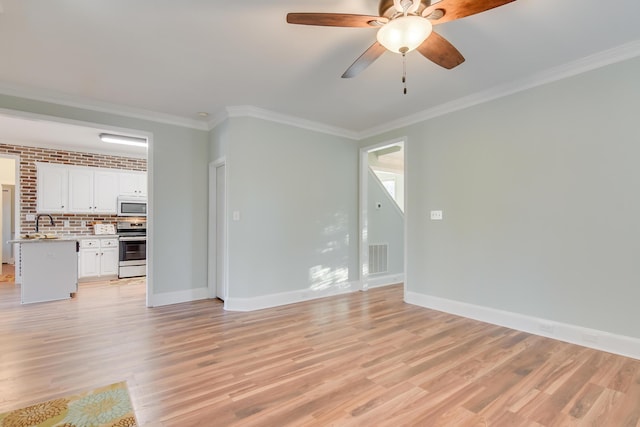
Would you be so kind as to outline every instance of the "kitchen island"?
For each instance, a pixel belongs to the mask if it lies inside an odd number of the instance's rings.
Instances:
[[[23,304],[58,300],[71,298],[77,292],[78,284],[78,241],[74,238],[58,238],[52,239],[41,238],[37,239],[20,239],[9,242],[20,244],[21,269],[21,300]]]

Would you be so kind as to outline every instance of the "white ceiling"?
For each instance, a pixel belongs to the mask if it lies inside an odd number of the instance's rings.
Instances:
[[[437,26],[436,30],[458,48],[467,61],[451,71],[440,68],[413,51],[408,57],[408,95],[402,95],[400,56],[386,53],[355,79],[340,79],[341,74],[375,39],[375,29],[317,27],[286,24],[286,12],[328,12],[377,14],[377,0],[234,0],[134,0],[1,0],[0,27],[0,89],[15,88],[80,102],[119,106],[125,111],[146,111],[191,120],[210,120],[233,106],[250,106],[331,126],[348,132],[359,133],[500,85],[516,82],[588,56],[640,40],[640,2],[633,0],[606,2],[591,0],[520,0],[487,12]],[[199,119],[197,112],[210,112],[209,119]]]
[[[146,157],[146,148],[140,147],[111,144],[104,143],[99,138],[100,133],[123,133],[104,128],[97,128],[65,123],[47,121],[31,117],[21,117],[4,114],[0,114],[0,143],[5,143],[54,148],[62,148],[75,151],[107,154],[141,158]],[[129,132],[124,134],[134,136]]]

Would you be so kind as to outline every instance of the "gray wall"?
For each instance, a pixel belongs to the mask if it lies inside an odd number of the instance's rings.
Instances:
[[[640,302],[640,127],[637,122],[640,109],[640,58],[636,58],[383,134],[368,140],[367,145],[407,135],[408,183],[407,195],[408,257],[407,285],[409,291],[523,314],[639,338]],[[443,209],[444,221],[429,221],[428,216],[431,209]]]
[[[209,137],[210,141],[209,158],[210,162],[215,161],[227,155],[229,138],[228,133],[228,120],[226,120],[219,124],[211,130]]]
[[[367,233],[369,245],[388,243],[388,271],[384,275],[399,274],[404,273],[404,216],[382,184],[375,174],[369,168],[368,172],[367,193]],[[377,208],[376,203],[381,201],[381,209]]]
[[[184,291],[207,286],[207,187],[207,161],[209,154],[208,132],[132,118],[4,95],[0,95],[0,108],[118,127],[145,131],[153,134],[153,146],[148,164],[153,175],[151,200],[153,212],[153,223],[150,232],[153,236],[153,280],[154,294]]]
[[[349,281],[358,281],[357,190],[358,147],[355,142],[342,138],[253,118],[232,118],[221,124],[225,127],[211,135],[212,159],[224,152],[227,160],[227,188],[229,228],[228,236],[229,254],[229,297],[246,298],[303,290],[326,290]],[[240,221],[232,221],[234,210],[240,213]]]

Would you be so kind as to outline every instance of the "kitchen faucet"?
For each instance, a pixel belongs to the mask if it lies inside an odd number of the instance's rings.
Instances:
[[[39,219],[43,216],[49,217],[50,221],[50,225],[55,226],[55,225],[54,221],[51,215],[47,214],[38,214],[36,217],[36,223],[35,230],[37,234],[39,231]]]

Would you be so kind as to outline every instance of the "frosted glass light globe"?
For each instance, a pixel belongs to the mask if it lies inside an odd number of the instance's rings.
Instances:
[[[424,42],[432,32],[432,23],[427,19],[419,16],[409,15],[399,17],[391,21],[380,28],[377,33],[377,39],[379,43],[389,50],[396,53],[405,53],[414,50]]]

